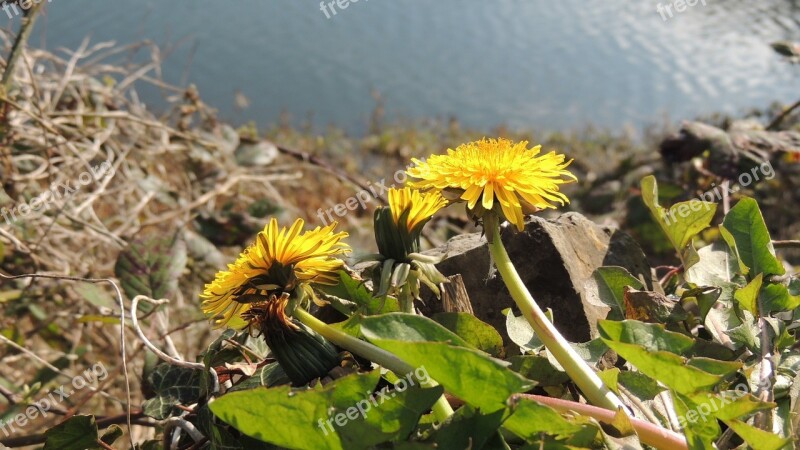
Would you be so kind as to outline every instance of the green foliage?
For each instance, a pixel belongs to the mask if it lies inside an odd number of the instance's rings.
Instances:
[[[637,422],[618,410],[611,420],[586,411],[571,380],[524,319],[506,309],[503,332],[467,313],[440,313],[430,317],[399,312],[398,299],[380,292],[383,270],[365,270],[366,281],[348,269],[339,272],[339,284],[318,289],[313,300],[328,304],[326,316],[340,318],[330,328],[404,364],[390,369],[330,343],[327,333],[314,334],[331,361],[298,382],[295,372],[306,348],[296,349],[290,339],[266,347],[264,337],[226,329],[198,358],[207,369],[216,371],[222,387],[216,392],[209,372],[161,364],[144,371],[144,386],[150,396],[143,406],[146,415],[159,420],[182,416],[209,439],[203,449],[410,449],[647,448],[680,448],[676,442],[654,444],[645,440],[642,421],[698,450],[719,446],[777,450],[796,440],[800,399],[800,350],[797,345],[800,298],[800,283],[793,274],[786,274],[755,200],[744,198],[712,229],[717,205],[703,202],[684,202],[668,207],[660,206],[654,177],[642,180],[642,197],[655,223],[677,253],[676,267],[664,284],[637,279],[622,267],[599,267],[588,280],[581,280],[591,303],[608,306],[609,314],[598,324],[599,339],[570,345],[586,363],[598,369],[600,378],[630,406]],[[157,298],[172,291],[184,262],[180,242],[135,242],[121,255],[116,270],[129,296],[143,294]],[[73,445],[97,448],[97,441],[110,442],[120,437],[114,429],[99,437],[93,418],[78,416],[48,431],[45,449]],[[114,308],[113,298],[96,289],[81,288],[79,292],[94,306]],[[444,392],[457,410],[444,421],[432,414]],[[544,395],[570,402],[572,413],[548,405],[547,398],[528,394]],[[394,294],[415,279],[406,276],[390,280]],[[666,431],[677,420],[678,429]],[[295,352],[287,359],[285,349]]]
[[[48,430],[45,434],[45,444],[42,450],[102,450],[103,448],[98,442],[99,438],[98,431],[94,416],[79,415],[73,417],[58,425]],[[111,444],[122,435],[114,430],[110,430],[110,432],[104,435],[102,441],[107,444]]]

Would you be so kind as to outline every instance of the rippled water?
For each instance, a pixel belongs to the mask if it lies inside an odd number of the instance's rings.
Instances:
[[[165,44],[183,42],[166,62],[164,77],[179,84],[189,61],[188,80],[198,85],[205,100],[219,108],[224,117],[237,121],[253,119],[260,125],[276,121],[282,108],[301,120],[313,110],[316,125],[333,123],[355,131],[363,130],[374,104],[370,89],[381,91],[390,116],[411,118],[454,115],[469,125],[487,128],[502,123],[517,127],[564,129],[590,123],[617,128],[627,123],[638,125],[659,120],[665,113],[675,120],[717,111],[739,112],[777,100],[788,102],[800,96],[800,66],[785,65],[767,44],[779,39],[800,39],[800,10],[796,1],[706,0],[664,22],[656,9],[657,1],[605,0],[514,0],[477,1],[453,0],[417,1],[361,0],[327,20],[316,1],[238,0],[234,2],[203,0],[53,0],[43,24],[47,47],[76,47],[87,33],[96,41],[113,39],[124,44],[146,38]],[[234,109],[234,92],[238,89],[251,100],[251,108],[241,113]]]

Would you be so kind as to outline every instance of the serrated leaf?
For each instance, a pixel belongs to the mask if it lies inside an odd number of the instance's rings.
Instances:
[[[721,227],[728,232],[735,243],[735,249],[739,256],[741,263],[750,269],[750,280],[758,274],[771,275],[783,275],[785,271],[784,267],[776,257],[770,236],[757,202],[753,198],[743,197],[726,215]]]
[[[62,423],[48,430],[45,434],[45,444],[42,450],[101,450],[102,448],[98,443],[98,431],[94,416],[80,415],[76,415]]]
[[[187,257],[186,246],[183,240],[179,238],[178,233],[169,238],[153,237],[133,240],[126,249],[121,252],[115,266],[115,274],[120,281],[122,287],[129,299],[139,295],[144,295],[154,299],[170,298],[174,296],[178,288],[178,281],[186,265]],[[146,311],[147,303],[140,303]]]
[[[148,378],[150,385],[157,395],[153,398],[146,400],[143,404],[143,409],[145,414],[158,420],[163,420],[178,412],[174,406],[181,404],[186,405],[194,403],[199,399],[201,392],[201,371],[164,364],[159,364]]]
[[[502,338],[498,332],[490,325],[482,321],[473,315],[467,313],[451,312],[445,312],[433,315],[432,319],[446,328],[459,336],[472,346],[489,354],[495,357],[503,357],[503,343]]]

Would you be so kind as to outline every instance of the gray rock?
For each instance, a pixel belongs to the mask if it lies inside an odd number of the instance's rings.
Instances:
[[[608,306],[590,301],[585,291],[586,282],[598,267],[611,265],[624,267],[637,278],[643,279],[648,288],[652,288],[651,270],[640,247],[630,236],[616,229],[597,225],[578,213],[567,213],[554,220],[531,217],[522,233],[508,227],[504,228],[502,236],[505,246],[521,277],[541,308],[553,310],[556,326],[570,342],[584,342],[597,337],[597,321],[605,318],[609,311]],[[505,334],[505,317],[500,311],[513,306],[518,316],[518,311],[505,286],[490,263],[490,257],[486,241],[479,233],[455,237],[445,245],[426,253],[449,256],[437,266],[444,275],[461,274],[477,317],[495,327],[508,340]],[[423,311],[426,315],[438,312],[442,304],[434,298],[426,298]]]

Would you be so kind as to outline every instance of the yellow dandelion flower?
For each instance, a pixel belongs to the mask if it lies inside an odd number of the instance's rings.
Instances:
[[[244,250],[237,260],[228,266],[228,270],[218,272],[214,281],[206,285],[202,296],[202,309],[218,328],[225,325],[239,329],[248,325],[248,321],[242,318],[242,314],[249,310],[252,303],[265,300],[271,296],[292,292],[299,285],[311,283],[320,284],[336,284],[338,280],[337,272],[344,264],[334,256],[349,252],[349,246],[341,241],[349,235],[344,232],[334,233],[335,223],[323,228],[318,227],[301,233],[305,222],[298,218],[290,228],[279,228],[277,220],[273,218],[257,236],[255,243]]]
[[[411,160],[416,166],[408,170],[408,175],[419,180],[408,183],[413,187],[424,189],[434,188],[443,192],[445,196],[455,192],[455,197],[467,202],[467,208],[475,215],[481,217],[496,206],[495,197],[505,218],[516,225],[520,231],[524,228],[523,212],[532,213],[541,209],[557,207],[552,203],[568,204],[569,198],[558,190],[561,184],[577,181],[576,177],[566,169],[572,161],[565,161],[566,156],[552,152],[539,156],[541,145],[529,149],[527,141],[515,143],[504,138],[482,140],[461,145],[454,150],[448,148],[447,155],[433,155],[427,161]]]
[[[435,213],[447,205],[447,200],[441,196],[439,192],[434,191],[428,192],[424,192],[406,187],[399,189],[391,188],[388,193],[388,201],[393,220],[398,226],[405,226],[406,230],[413,234],[417,229],[422,227]]]

